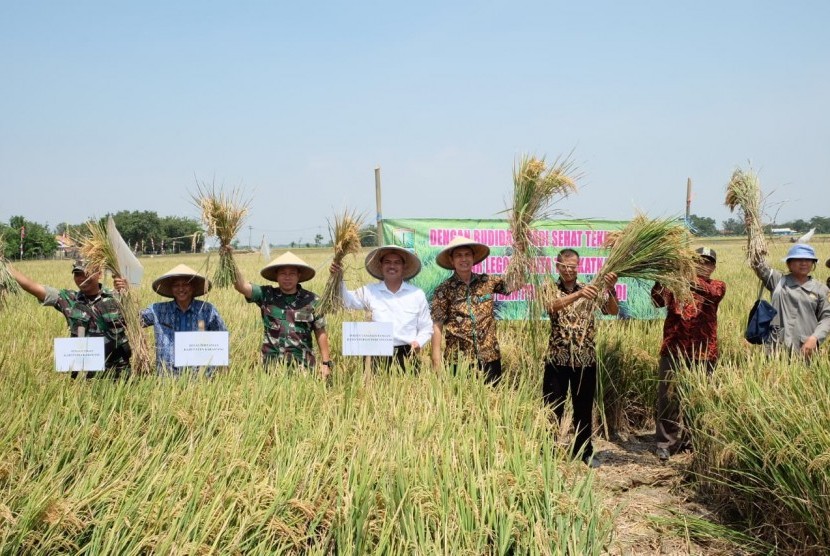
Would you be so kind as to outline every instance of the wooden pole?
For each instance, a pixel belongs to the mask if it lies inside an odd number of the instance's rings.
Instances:
[[[376,246],[380,246],[384,244],[382,228],[382,213],[381,190],[381,180],[380,173],[381,169],[378,165],[374,170],[375,180],[376,206]]]
[[[690,222],[690,212],[692,196],[692,181],[690,177],[687,180],[686,206],[685,219],[687,226]]]

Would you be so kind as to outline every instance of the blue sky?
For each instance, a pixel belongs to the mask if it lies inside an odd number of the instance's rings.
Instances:
[[[574,217],[628,219],[637,207],[657,217],[683,213],[686,177],[694,181],[693,212],[721,221],[730,216],[722,202],[724,186],[734,168],[752,162],[779,220],[830,214],[830,32],[830,2],[483,2],[351,3],[203,2],[4,2],[0,3],[0,155],[1,221],[17,214],[53,225],[122,210],[154,210],[163,215],[197,216],[188,198],[198,181],[242,187],[254,200],[249,221],[256,244],[263,233],[273,242],[310,241],[345,204],[374,217],[374,166],[382,167],[384,217],[489,218],[504,210],[512,188],[511,169],[521,153],[546,154],[550,159],[571,152],[582,173],[582,190],[557,207]]]

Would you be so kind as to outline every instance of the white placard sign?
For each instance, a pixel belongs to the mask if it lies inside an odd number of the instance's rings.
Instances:
[[[389,322],[342,322],[343,356],[393,356],[393,324]]]
[[[229,333],[225,331],[196,331],[194,332],[175,332],[174,341],[174,365],[178,367],[225,366],[229,365]]]
[[[55,369],[59,372],[100,371],[105,370],[105,350],[103,337],[80,337],[76,338],[54,338]]]

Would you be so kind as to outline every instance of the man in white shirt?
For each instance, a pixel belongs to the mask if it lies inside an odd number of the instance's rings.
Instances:
[[[411,362],[411,369],[417,373],[419,362],[415,356],[432,337],[433,324],[425,294],[422,290],[406,282],[421,271],[421,262],[414,253],[397,246],[384,246],[375,249],[368,254],[365,261],[365,266],[369,274],[382,281],[361,287],[353,291],[348,290],[344,282],[341,283],[344,306],[350,309],[362,309],[371,311],[373,322],[393,322],[394,355],[390,357],[375,357],[381,368],[389,369],[394,360],[402,370],[407,370],[407,361]],[[337,268],[332,265],[332,272]]]

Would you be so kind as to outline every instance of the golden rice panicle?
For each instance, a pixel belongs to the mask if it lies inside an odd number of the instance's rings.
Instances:
[[[86,224],[86,233],[77,239],[80,255],[86,262],[87,274],[110,272],[115,276],[120,276],[120,271],[116,253],[109,239],[106,227],[103,223],[89,220]]]
[[[11,275],[7,267],[8,261],[4,255],[6,247],[5,241],[2,235],[0,235],[0,306],[4,303],[9,295],[20,293],[20,288],[16,280]]]
[[[212,184],[197,184],[197,193],[192,195],[193,202],[200,211],[201,219],[207,234],[216,237],[220,242],[219,262],[213,278],[214,285],[219,288],[227,288],[235,282],[236,264],[233,258],[231,244],[234,238],[241,230],[249,209],[250,201],[239,188],[235,188],[228,192]]]
[[[734,171],[726,188],[725,204],[733,212],[737,208],[744,223],[747,235],[746,255],[752,266],[762,263],[768,253],[767,243],[764,235],[762,219],[763,207],[761,190],[757,174],[751,170],[745,172],[739,168]]]
[[[534,156],[523,155],[513,170],[513,202],[509,217],[509,223],[513,239],[511,260],[506,271],[506,278],[511,287],[516,288],[529,282],[534,273],[535,259],[538,250],[532,243],[532,226],[534,222],[549,218],[552,213],[551,207],[560,200],[577,191],[575,166],[569,157],[557,158],[552,165],[546,164],[544,157],[538,158]]]
[[[320,308],[323,313],[335,313],[343,308],[342,293],[340,287],[343,277],[342,263],[345,257],[359,252],[362,245],[361,229],[365,220],[365,216],[345,208],[342,213],[336,214],[333,223],[329,219],[329,229],[334,249],[333,262],[339,269],[330,273],[321,297]]]

